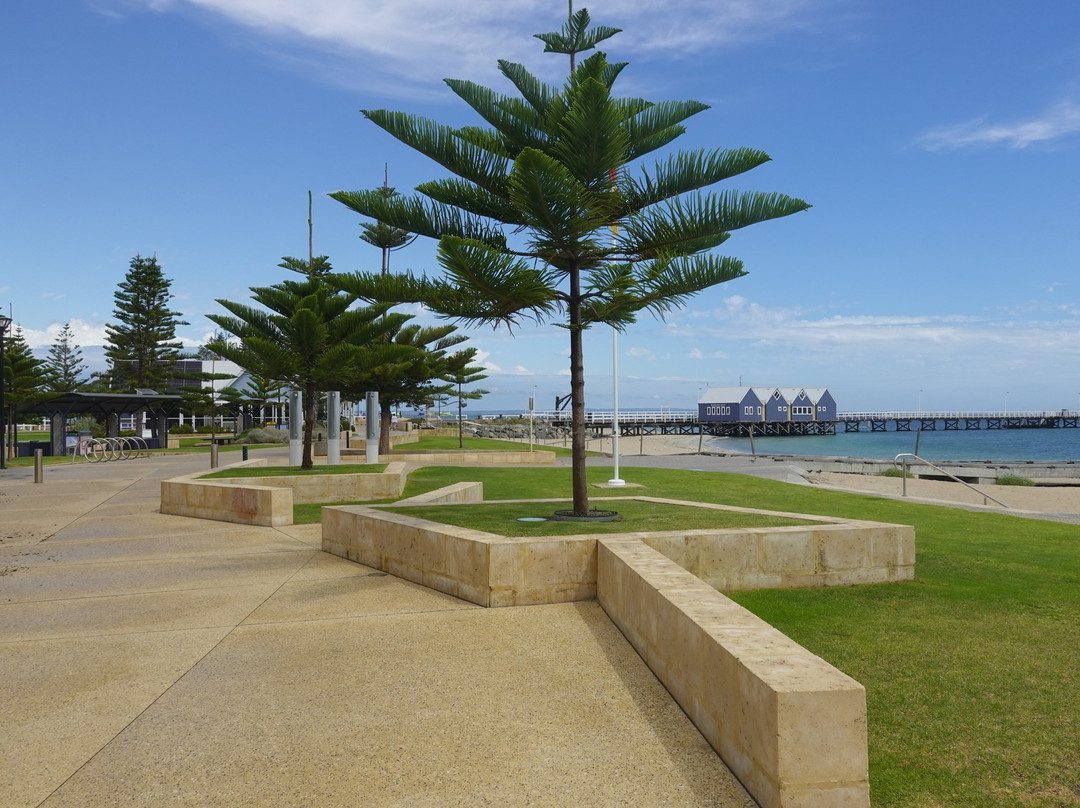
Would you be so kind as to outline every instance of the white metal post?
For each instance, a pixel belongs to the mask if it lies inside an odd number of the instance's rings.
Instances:
[[[366,422],[365,426],[366,442],[365,463],[370,464],[375,464],[379,462],[379,435],[380,417],[378,397],[378,392],[367,392],[366,397]]]
[[[608,485],[615,486],[625,485],[625,481],[620,478],[619,469],[619,415],[618,392],[618,357],[617,338],[618,330],[613,325],[613,393],[612,450],[614,462],[614,477],[608,481]],[[618,225],[613,223],[611,244],[613,254],[617,246]],[[613,193],[617,190],[617,169],[611,169],[609,176]]]
[[[620,478],[619,471],[619,417],[618,394],[618,364],[617,329],[613,328],[613,414],[612,429],[613,433],[612,442],[614,465],[614,477],[607,482],[609,486],[620,486],[625,485],[625,481]]]
[[[300,466],[303,461],[302,430],[303,420],[303,398],[300,390],[289,390],[289,466]]]
[[[340,437],[341,417],[340,392],[333,391],[327,393],[327,425],[328,429],[327,450],[327,465],[340,465]]]

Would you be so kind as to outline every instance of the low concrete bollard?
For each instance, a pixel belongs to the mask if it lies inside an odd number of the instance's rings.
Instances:
[[[35,449],[34,452],[35,483],[43,483],[43,449]]]
[[[249,461],[249,453],[248,455],[249,447],[246,445],[242,445],[242,461]]]
[[[210,448],[210,466],[213,470],[218,467],[218,451],[219,447],[215,444],[212,444]]]

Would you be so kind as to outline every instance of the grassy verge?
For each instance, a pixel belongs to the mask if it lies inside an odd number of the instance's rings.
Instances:
[[[645,486],[639,493],[784,511],[914,524],[917,538],[917,578],[914,582],[824,589],[732,593],[733,598],[867,687],[872,804],[879,807],[1048,808],[1080,803],[1080,527],[843,493],[721,473],[625,468],[623,477]],[[461,480],[482,480],[486,499],[564,496],[570,489],[569,469],[423,468],[410,476],[406,497]],[[611,468],[589,468],[590,480],[600,483],[610,477]]]
[[[572,504],[568,501],[449,506],[422,506],[385,509],[426,519],[512,537],[576,535],[669,530],[675,525],[681,530],[714,528],[770,527],[810,524],[805,520],[657,503],[622,501],[610,506],[622,516],[622,521],[606,523],[538,522],[518,522],[521,517],[548,517],[554,510],[570,508]]]
[[[420,439],[414,443],[400,444],[396,450],[403,452],[450,451],[528,451],[529,444],[488,438],[464,437],[464,448],[460,448],[457,436],[427,436],[422,433]],[[570,456],[571,452],[569,448],[542,445],[535,442],[533,450],[552,452],[561,457]],[[589,456],[596,456],[600,453],[589,452]]]
[[[322,465],[316,466],[309,470],[304,470],[299,467],[282,467],[278,466],[266,467],[247,467],[236,469],[227,469],[202,475],[201,479],[222,478],[242,478],[288,476],[312,476],[346,474],[381,473],[385,470],[387,464],[344,464],[328,466]]]

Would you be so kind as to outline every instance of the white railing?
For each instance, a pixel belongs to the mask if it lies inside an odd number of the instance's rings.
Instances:
[[[659,423],[696,422],[698,418],[698,412],[689,410],[625,411],[620,409],[618,414],[619,424],[642,423]],[[598,423],[611,423],[614,413],[610,410],[591,410],[586,412],[585,424]],[[563,420],[569,420],[571,412],[567,409],[562,411],[546,411],[533,413],[533,418],[540,421]],[[529,413],[525,413],[523,417],[527,418]]]
[[[894,461],[894,467],[901,469],[903,482],[902,489],[902,496],[907,497],[907,483],[909,462],[913,460],[924,464],[955,481],[983,496],[983,504],[986,505],[989,499],[1009,510],[1008,505],[954,475],[950,472],[912,453],[902,453],[895,456]]]
[[[847,412],[837,413],[835,420],[935,420],[972,418],[987,419],[1022,419],[1080,417],[1080,412],[1064,410],[1050,411],[935,411]],[[627,423],[697,422],[699,418],[697,410],[680,410],[663,409],[654,411],[619,411],[620,424]],[[538,421],[565,420],[570,419],[570,410],[559,411],[534,411],[533,418]],[[586,423],[610,423],[614,413],[610,410],[589,410],[586,414]],[[520,417],[529,418],[529,413],[522,413]]]
[[[1066,410],[1054,411],[975,411],[941,412],[932,411],[912,412],[897,411],[893,412],[849,412],[836,414],[837,420],[932,420],[967,418],[995,419],[1018,418],[1027,419],[1040,418],[1080,417],[1080,413]]]

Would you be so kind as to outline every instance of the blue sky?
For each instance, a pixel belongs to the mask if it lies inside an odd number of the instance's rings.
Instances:
[[[701,387],[739,384],[830,387],[842,410],[1051,409],[1080,407],[1080,204],[1080,4],[1067,0],[1031,3],[909,0],[597,0],[586,5],[595,21],[625,29],[604,47],[612,59],[630,62],[616,89],[655,100],[693,98],[709,104],[676,147],[749,146],[766,150],[774,161],[732,182],[737,189],[782,191],[813,203],[811,211],[737,232],[721,249],[744,260],[749,276],[714,288],[660,322],[647,316],[619,337],[620,406],[691,408]],[[3,5],[0,68],[3,79],[0,305],[11,310],[31,344],[45,349],[68,320],[92,359],[113,311],[113,293],[136,253],[157,255],[187,322],[180,335],[192,346],[207,338],[216,298],[247,299],[248,287],[279,282],[281,256],[307,254],[307,191],[314,193],[315,250],[343,271],[377,268],[379,253],[358,239],[358,218],[325,194],[380,185],[388,163],[391,184],[405,191],[439,171],[362,118],[360,108],[395,108],[460,125],[474,120],[440,80],[466,77],[509,92],[494,66],[499,57],[519,61],[551,82],[561,82],[565,58],[546,54],[531,34],[558,29],[567,13],[563,0],[420,0],[389,3],[372,0],[24,0]],[[481,409],[521,410],[535,389],[539,408],[568,390],[567,337],[556,327],[527,327],[515,332],[470,332],[490,375]],[[611,406],[611,331],[592,331],[586,341],[587,403],[592,410]],[[419,242],[393,258],[396,269],[433,270],[432,244]]]

